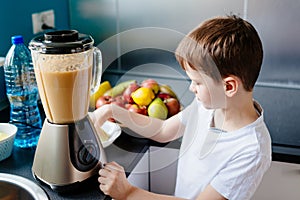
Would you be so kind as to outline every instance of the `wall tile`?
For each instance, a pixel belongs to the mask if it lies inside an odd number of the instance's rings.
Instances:
[[[94,38],[96,47],[97,45],[102,52],[103,56],[103,68],[106,69],[117,57],[117,50],[118,46],[117,41],[117,9],[116,5],[117,0],[79,0],[75,1],[70,1],[70,23],[72,28],[77,30],[83,33],[90,34]]]
[[[69,17],[68,0],[53,0],[49,1],[23,0],[11,0],[9,1],[1,1],[0,12],[0,22],[1,26],[0,37],[0,56],[5,56],[11,45],[11,36],[16,35],[23,35],[25,44],[27,43],[34,37],[32,25],[32,14],[43,11],[53,9],[55,16],[55,27],[58,29],[65,29],[69,28]]]
[[[248,9],[248,16],[249,20],[257,29],[261,37],[264,47],[264,62],[260,79],[260,81],[294,84],[300,84],[300,78],[299,76],[300,72],[299,68],[300,62],[300,39],[299,35],[300,31],[300,4],[299,0],[287,0],[283,1],[279,0],[249,0]]]
[[[121,51],[128,51],[128,49],[152,47],[161,49],[174,51],[179,41],[182,37],[205,19],[220,15],[224,15],[232,13],[243,15],[243,1],[237,0],[224,1],[212,0],[163,0],[165,1],[157,0],[119,0],[119,15],[120,31],[127,34],[125,38],[120,40]]]

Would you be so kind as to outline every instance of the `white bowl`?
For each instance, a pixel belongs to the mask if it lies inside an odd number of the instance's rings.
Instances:
[[[0,132],[8,135],[4,137],[6,138],[1,139],[0,137],[0,161],[1,161],[7,158],[11,155],[13,149],[14,141],[17,131],[18,130],[16,126],[12,124],[6,123],[0,123]]]

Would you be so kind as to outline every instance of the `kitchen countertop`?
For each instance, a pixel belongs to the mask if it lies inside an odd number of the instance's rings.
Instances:
[[[115,161],[124,167],[127,177],[142,157],[147,150],[149,149],[150,145],[164,146],[166,144],[160,144],[148,139],[137,137],[131,132],[127,134],[123,129],[121,135],[115,140],[113,144],[105,148],[106,155],[108,161]],[[0,173],[7,173],[21,176],[38,183],[38,181],[34,179],[31,169],[34,157],[35,149],[23,149],[15,147],[13,149],[12,155],[8,158],[0,162]],[[89,180],[83,183],[80,188],[77,188],[70,193],[58,193],[54,191],[48,186],[43,184],[38,184],[43,188],[50,198],[51,200],[68,199],[112,199],[105,195],[100,191],[98,182],[97,181],[97,175]],[[9,109],[6,109],[0,112],[0,122],[9,122]]]
[[[122,134],[116,139],[114,143],[106,148],[105,149],[108,161],[115,161],[124,167],[127,175],[132,171],[143,155],[149,148],[149,140],[141,138],[136,138],[127,134],[123,131]],[[37,183],[39,182],[33,178],[31,169],[34,157],[35,149],[23,149],[14,147],[12,154],[9,158],[0,162],[0,173],[6,173],[18,175],[29,179]],[[110,197],[106,197],[99,189],[99,185],[97,181],[97,175],[89,180],[83,183],[80,188],[77,188],[70,193],[58,193],[50,189],[50,187],[46,185],[41,184],[42,188],[44,189],[51,199],[55,200],[62,199],[110,199]]]

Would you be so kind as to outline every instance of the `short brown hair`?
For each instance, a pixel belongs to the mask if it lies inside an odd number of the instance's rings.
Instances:
[[[253,26],[248,22],[234,15],[230,16],[218,17],[205,21],[198,27],[189,33],[179,44],[176,50],[176,58],[184,70],[186,61],[195,70],[199,69],[217,81],[230,75],[236,76],[240,78],[244,86],[247,91],[252,91],[259,74],[263,57],[263,50],[261,41],[257,32]]]

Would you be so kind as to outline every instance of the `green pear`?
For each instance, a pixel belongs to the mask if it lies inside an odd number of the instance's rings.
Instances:
[[[148,107],[148,115],[151,117],[158,118],[163,120],[167,118],[168,114],[168,110],[166,106],[162,100],[158,97],[156,98],[152,101]]]

